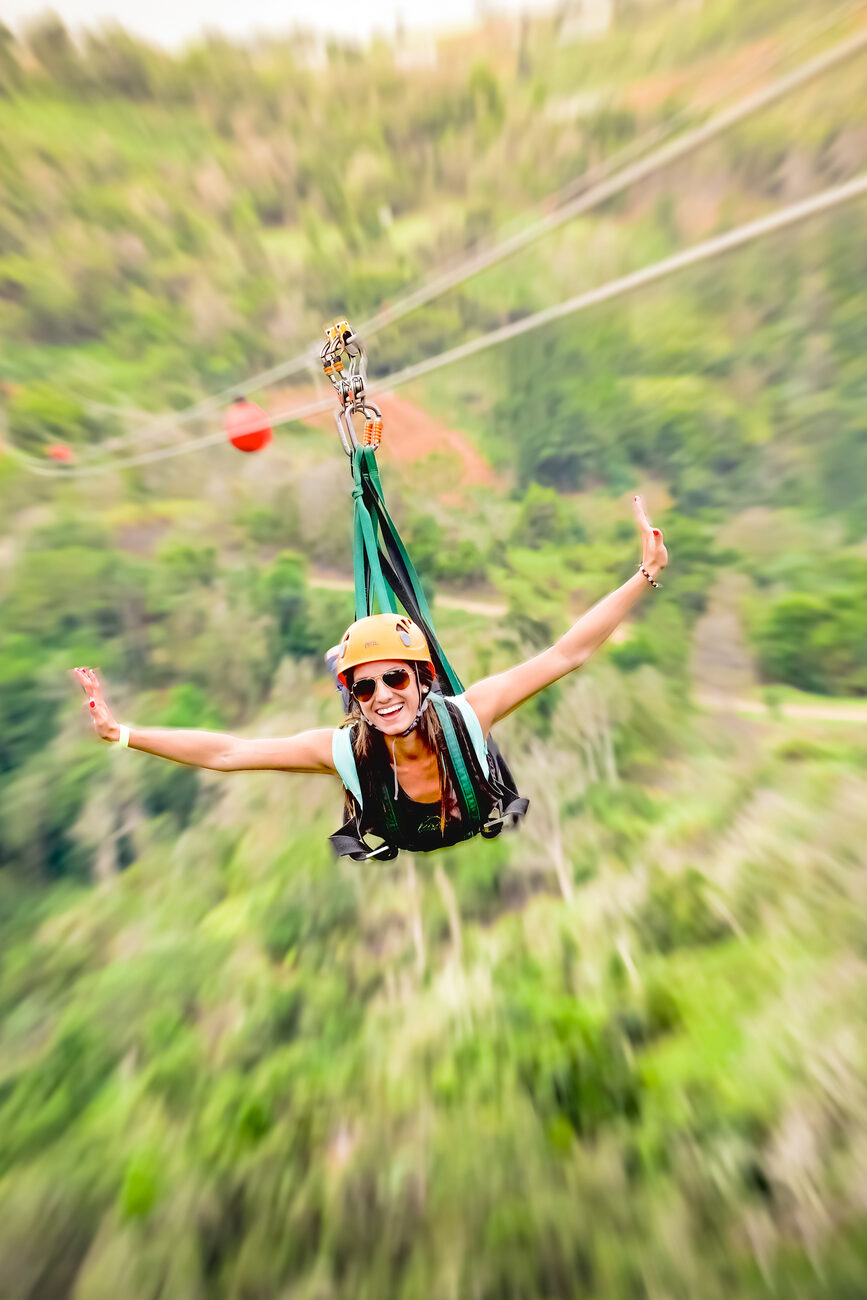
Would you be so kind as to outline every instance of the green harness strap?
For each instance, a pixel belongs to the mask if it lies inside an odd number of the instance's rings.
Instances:
[[[480,820],[478,799],[463,756],[452,721],[443,697],[431,692],[430,698],[442,727],[453,771],[457,779],[460,793],[471,825],[478,825]]]
[[[435,646],[445,682],[452,695],[460,695],[463,690],[461,682],[448,660],[435,633],[432,615],[420,581],[407,551],[386,507],[374,449],[361,447],[354,452],[353,465],[355,514],[354,557],[356,619],[372,613],[372,596],[374,590],[383,612],[396,612],[396,595],[383,574],[383,560],[401,585],[405,575],[408,591],[397,593],[400,599],[405,593],[415,605]],[[380,530],[386,550],[397,562],[397,572],[380,545]]]
[[[405,605],[415,605],[435,646],[438,658],[452,696],[462,695],[463,687],[444,653],[434,630],[432,615],[416,570],[386,507],[374,448],[358,447],[352,456],[354,516],[354,550],[353,554],[356,619],[371,615],[374,595],[383,612],[398,612],[398,594]],[[478,798],[452,721],[443,697],[433,692],[430,698],[439,718],[464,811],[470,825],[478,826],[481,821]],[[390,792],[385,789],[383,803],[386,825],[391,836],[398,833],[397,815]],[[407,589],[396,594],[383,572],[384,563],[401,588],[405,583]]]
[[[356,618],[360,618],[371,612],[371,588],[370,579],[382,612],[398,613],[395,597],[385,580],[380,563],[377,531],[364,500],[364,484],[362,476],[362,461],[358,452],[353,459],[354,486],[352,494],[354,503],[354,546],[353,550]]]
[[[412,590],[420,611],[426,622],[432,626],[433,618],[422,586],[408,553],[392,520],[386,506],[374,449],[362,449],[361,454],[364,458],[361,467],[362,474],[366,474],[376,501],[383,529],[392,539],[410,579]]]

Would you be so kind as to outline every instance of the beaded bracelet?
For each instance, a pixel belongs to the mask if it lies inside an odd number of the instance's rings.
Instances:
[[[642,565],[639,566],[639,570],[651,585],[655,588],[660,588],[661,584],[656,581]]]

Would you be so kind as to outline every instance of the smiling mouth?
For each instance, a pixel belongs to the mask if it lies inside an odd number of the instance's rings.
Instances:
[[[385,718],[393,716],[402,709],[403,705],[401,704],[394,705],[385,710],[376,710],[378,716]]]

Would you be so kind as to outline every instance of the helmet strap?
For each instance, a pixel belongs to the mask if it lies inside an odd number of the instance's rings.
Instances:
[[[415,718],[408,728],[402,733],[399,733],[400,738],[404,738],[413,732],[417,727],[421,717],[428,707],[430,702],[429,696],[429,692],[426,692],[422,700],[422,695],[418,665],[415,661],[414,667],[420,702]]]

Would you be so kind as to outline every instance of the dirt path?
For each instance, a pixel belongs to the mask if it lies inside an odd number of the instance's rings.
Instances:
[[[741,623],[740,610],[750,584],[745,575],[725,570],[719,576],[709,592],[707,607],[695,625],[690,658],[690,672],[693,688],[700,699],[705,694],[719,698],[735,699],[747,696],[759,682]]]
[[[778,714],[782,718],[800,718],[827,721],[840,721],[867,725],[867,705],[824,705],[802,704],[793,702],[780,704]],[[760,701],[738,698],[703,691],[696,698],[701,706],[715,712],[732,712],[754,715],[772,716],[767,705]]]
[[[443,608],[453,609],[495,618],[503,617],[507,612],[507,605],[499,603],[484,601],[460,595],[449,595],[438,590],[435,597],[435,603]],[[335,591],[354,592],[354,584],[352,580],[341,575],[312,571],[308,575],[308,582],[311,587]]]

